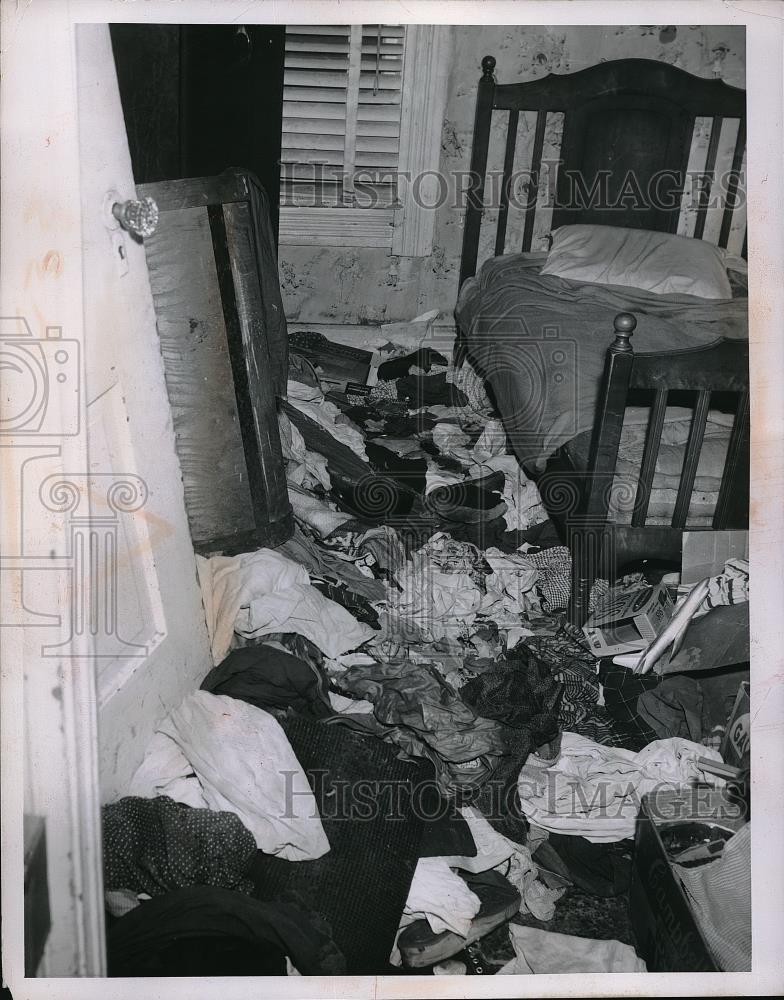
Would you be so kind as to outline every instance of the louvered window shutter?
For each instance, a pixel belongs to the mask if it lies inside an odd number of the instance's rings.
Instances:
[[[282,205],[322,207],[386,207],[396,201],[404,35],[404,26],[374,25],[297,25],[286,28],[281,187]]]

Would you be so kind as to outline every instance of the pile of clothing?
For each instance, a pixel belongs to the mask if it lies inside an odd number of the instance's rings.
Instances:
[[[159,725],[124,799],[104,807],[104,847],[111,975],[321,973],[365,973],[425,968],[448,973],[469,967],[472,946],[500,924],[513,922],[501,973],[644,969],[629,943],[574,941],[540,926],[552,921],[563,893],[578,890],[600,897],[621,896],[630,884],[630,845],[639,797],[648,787],[707,779],[699,761],[719,757],[702,743],[701,691],[692,679],[637,677],[625,668],[598,666],[581,633],[563,622],[572,567],[532,483],[510,453],[503,427],[469,364],[455,371],[445,356],[427,347],[408,354],[391,344],[373,356],[365,383],[337,391],[292,350],[287,399],[281,405],[280,428],[296,531],[280,548],[196,558],[214,663],[197,690]],[[345,872],[367,873],[359,927]],[[607,593],[607,582],[597,581],[592,599]],[[205,966],[203,940],[214,960]]]

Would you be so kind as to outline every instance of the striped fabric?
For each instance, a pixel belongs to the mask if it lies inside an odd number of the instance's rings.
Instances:
[[[723,971],[732,972],[751,971],[751,824],[746,824],[728,841],[720,858],[708,864],[695,868],[687,868],[677,865],[673,866],[690,900],[696,920],[717,963]]]

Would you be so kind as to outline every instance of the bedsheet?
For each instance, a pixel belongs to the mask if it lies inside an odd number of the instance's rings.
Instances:
[[[467,346],[470,357],[491,388],[514,450],[521,463],[542,470],[548,456],[568,440],[592,428],[606,351],[613,338],[613,317],[620,311],[632,311],[639,322],[632,341],[636,352],[670,351],[706,346],[722,338],[743,339],[748,337],[747,299],[707,300],[685,295],[659,295],[635,289],[578,282],[539,273],[546,254],[510,254],[487,260],[476,277],[468,280],[461,290],[455,312],[458,329]]]

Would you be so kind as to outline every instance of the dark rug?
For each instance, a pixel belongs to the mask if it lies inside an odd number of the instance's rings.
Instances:
[[[426,820],[439,814],[431,764],[397,760],[397,750],[377,738],[356,733],[343,725],[320,723],[294,715],[280,721],[312,787],[331,850],[316,861],[289,862],[258,852],[248,875],[255,882],[257,898],[270,901],[294,892],[303,905],[319,914],[329,926],[333,940],[346,959],[346,973],[357,975],[388,972],[389,957],[417,861],[421,854],[424,829],[431,827],[429,839],[437,827]]]

